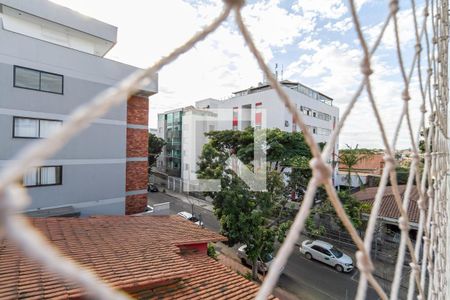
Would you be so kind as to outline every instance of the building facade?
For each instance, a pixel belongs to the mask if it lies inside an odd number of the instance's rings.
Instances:
[[[301,131],[293,121],[293,116],[279,99],[276,91],[267,84],[260,84],[259,86],[236,92],[230,99],[225,100],[207,99],[195,102],[195,108],[187,108],[175,110],[181,114],[182,126],[181,133],[181,157],[177,158],[181,164],[175,173],[170,174],[167,167],[164,163],[164,157],[157,163],[158,168],[169,175],[181,178],[181,182],[196,181],[197,160],[201,152],[203,144],[207,142],[204,133],[213,130],[243,130],[250,126],[258,129],[265,128],[273,129],[278,128],[283,131],[290,132]],[[280,82],[283,89],[294,103],[317,143],[326,143],[339,119],[339,109],[333,105],[333,99],[298,83],[285,80]],[[159,134],[166,132],[168,127],[161,120],[158,125]],[[338,141],[336,141],[331,159],[336,160],[338,153]],[[164,119],[171,111],[159,115],[160,120]]]
[[[45,138],[54,130],[63,124],[73,110],[133,72],[137,68],[103,57],[116,44],[117,28],[45,0],[16,1],[12,0],[0,0],[0,89],[2,93],[0,100],[0,166],[10,163],[21,149],[37,139]],[[27,212],[47,212],[51,216],[54,208],[62,214],[67,207],[82,215],[101,214],[119,214],[139,212],[145,208],[147,202],[148,110],[148,97],[158,92],[157,79],[129,97],[127,102],[111,110],[84,130],[41,166],[30,169],[23,179],[23,185],[27,187],[32,200]]]

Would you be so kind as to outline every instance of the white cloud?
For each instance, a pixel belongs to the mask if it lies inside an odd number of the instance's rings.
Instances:
[[[397,17],[400,42],[401,42],[402,48],[409,47],[415,43],[415,36],[414,23],[413,18],[412,9],[407,9],[398,12]],[[392,18],[389,24],[385,31],[381,45],[387,49],[392,49],[396,48],[396,40],[394,32],[394,23]],[[383,21],[373,26],[367,26],[363,27],[366,37],[371,44],[377,39],[384,23],[384,19]],[[422,15],[420,12],[424,11],[422,7],[416,8],[416,12],[418,23],[420,29],[422,25]]]
[[[298,44],[298,46],[300,49],[309,50],[318,50],[321,41],[317,39],[313,39],[311,36],[307,36],[306,38],[301,40]]]
[[[315,28],[315,18],[306,18],[289,12],[285,9],[280,7],[280,1],[263,1],[245,6],[243,10],[243,14],[245,22],[252,34],[259,49],[263,51],[267,60],[270,60],[273,56],[273,49],[282,50],[284,47],[293,43],[295,39],[305,32],[312,32]]]
[[[330,31],[332,31],[339,32],[343,34],[352,28],[353,24],[353,21],[351,17],[348,17],[340,21],[333,23],[330,22],[325,25],[324,28]]]
[[[322,18],[331,19],[338,19],[342,17],[347,11],[347,9],[342,0],[298,0],[293,6],[294,11],[303,12],[304,16],[311,14],[315,16],[318,16]]]
[[[292,61],[285,69],[285,78],[303,82],[335,99],[335,104],[343,111],[361,80],[360,65],[362,54],[359,45],[330,32],[347,32],[353,24],[343,0],[295,0],[291,10],[285,9],[285,2],[277,1],[262,1],[246,5],[243,11],[244,18],[266,60],[277,59],[281,52]],[[221,12],[222,1],[199,2],[194,4],[180,0],[152,1],[128,0],[125,7],[123,2],[102,0],[53,0],[85,14],[115,25],[119,28],[118,43],[108,55],[109,58],[142,67],[148,66],[186,40]],[[233,91],[251,86],[262,79],[262,74],[243,41],[231,17],[227,23],[193,49],[162,70],[159,75],[159,93],[150,98],[150,126],[156,126],[156,113],[182,106],[190,105],[197,100],[209,97],[221,98]],[[395,58],[392,28],[388,28],[386,39],[380,52],[373,59],[373,89],[387,129],[391,135],[402,105],[400,97],[402,86]],[[348,144],[375,147],[381,147],[379,132],[367,97],[363,95],[357,104],[340,137],[341,145]],[[415,42],[410,10],[399,12],[402,44],[409,46]],[[364,27],[366,36],[372,43],[381,25]],[[356,4],[362,15],[366,6],[377,3],[371,0],[358,0]],[[410,101],[413,111],[417,112],[419,100],[415,98]],[[408,146],[407,134],[401,142]],[[414,114],[415,127],[419,118]],[[323,26],[319,34],[318,25]],[[410,60],[404,58],[407,66]],[[416,97],[419,93],[410,93]],[[332,38],[338,36],[338,41]]]

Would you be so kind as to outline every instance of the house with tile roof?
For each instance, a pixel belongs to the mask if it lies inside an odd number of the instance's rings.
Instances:
[[[398,209],[391,186],[387,186],[383,197],[381,203],[378,215],[378,220],[384,234],[398,234],[400,231],[398,227],[398,220],[400,216],[400,212]],[[410,224],[410,236],[415,239],[417,232],[420,211],[417,202],[419,199],[419,194],[416,187],[414,186],[411,191],[408,209],[407,210],[408,217]],[[379,187],[373,187],[369,188],[366,188],[351,195],[363,203],[367,203],[372,208],[378,188]],[[398,187],[401,198],[404,199],[406,189],[406,185],[399,185]]]
[[[31,222],[62,254],[94,272],[107,283],[116,288],[121,290],[138,299],[254,299],[259,286],[237,274],[213,259],[207,256],[207,243],[227,240],[223,236],[198,226],[177,216],[100,216],[84,218],[31,218]],[[74,283],[59,278],[28,258],[7,239],[3,238],[0,242],[0,299],[47,299],[52,298],[65,299],[85,297],[85,291]]]

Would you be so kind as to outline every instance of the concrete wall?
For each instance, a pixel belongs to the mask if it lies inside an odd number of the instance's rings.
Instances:
[[[70,9],[46,0],[28,0],[24,1],[10,0],[0,0],[0,4],[3,4],[12,8],[17,9],[38,17],[78,30],[103,39],[115,43],[117,39],[117,28],[111,25],[92,18],[88,17]]]
[[[1,92],[0,103],[0,133],[0,168],[9,163],[22,148],[35,140],[12,137],[13,116],[18,116],[48,119],[66,120],[69,114],[78,106],[89,101],[103,91],[136,70],[134,67],[22,35],[0,29],[0,88]],[[130,194],[126,192],[127,134],[127,103],[125,102],[95,121],[74,138],[60,151],[43,164],[48,165],[62,165],[62,185],[27,188],[32,200],[29,210],[71,205],[80,210],[82,215],[97,214],[125,214],[125,198]],[[64,91],[62,95],[13,87],[13,65],[64,75]],[[146,96],[157,93],[157,79],[147,85],[140,93]],[[147,122],[138,129],[147,132]],[[34,5],[44,2],[36,0],[29,5]]]

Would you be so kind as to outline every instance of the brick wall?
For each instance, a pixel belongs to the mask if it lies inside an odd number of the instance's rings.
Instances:
[[[127,123],[130,124],[135,124],[148,126],[148,98],[144,97],[135,96],[131,96],[128,101],[127,108]]]
[[[125,210],[126,214],[133,214],[142,212],[145,210],[147,203],[148,167],[148,97],[131,96],[127,103],[127,147],[126,152],[127,156],[126,171],[126,190],[127,194],[125,204]]]
[[[148,161],[129,161],[126,165],[126,191],[130,191],[137,190],[147,189],[148,179]]]
[[[147,196],[146,194],[143,194],[139,195],[134,195],[126,196],[126,214],[132,214],[139,213],[144,211],[147,205]]]
[[[127,157],[144,157],[148,156],[148,130],[145,129],[127,128]]]

